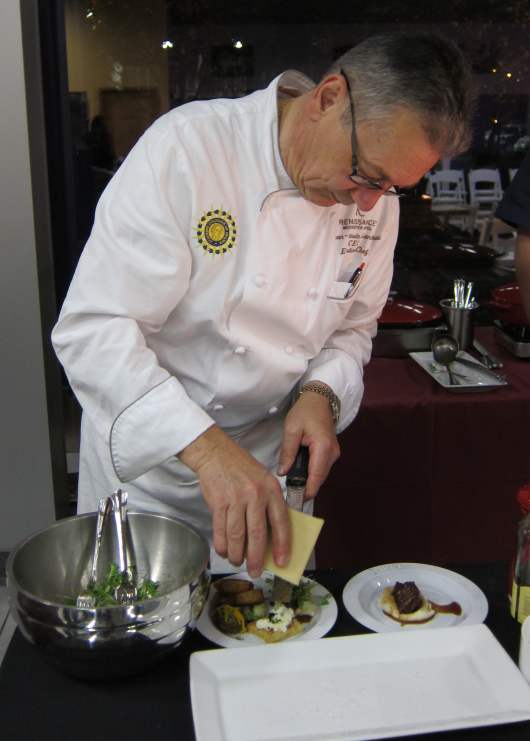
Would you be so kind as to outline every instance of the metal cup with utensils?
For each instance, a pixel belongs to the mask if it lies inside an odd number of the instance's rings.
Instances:
[[[96,605],[96,598],[87,590],[96,584],[97,578],[97,572],[99,556],[104,529],[107,517],[111,504],[109,497],[99,499],[96,527],[96,533],[91,574],[88,584],[87,589],[79,595],[76,600],[76,607],[82,609],[94,609]]]
[[[448,329],[449,334],[457,341],[460,350],[464,350],[468,349],[472,346],[474,337],[474,310],[478,308],[478,304],[474,303],[467,305],[456,306],[452,299],[442,299],[440,304]]]
[[[131,604],[137,600],[137,589],[131,578],[128,567],[126,540],[127,518],[126,508],[127,498],[127,493],[118,488],[110,498],[112,505],[118,549],[118,566],[122,577],[120,585],[116,588],[114,596],[116,600],[119,604]]]

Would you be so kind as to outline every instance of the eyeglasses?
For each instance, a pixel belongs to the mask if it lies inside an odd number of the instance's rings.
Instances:
[[[350,85],[349,80],[342,68],[339,73],[344,77],[347,87],[350,105],[352,128],[351,138],[352,154],[352,172],[348,177],[353,182],[369,190],[381,192],[382,195],[391,196],[400,198],[406,195],[394,186],[389,189],[388,186],[382,185],[380,181],[371,180],[358,172],[357,157],[357,144],[353,98]]]

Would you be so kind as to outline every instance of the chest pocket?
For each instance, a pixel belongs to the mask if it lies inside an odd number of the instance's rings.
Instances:
[[[366,264],[363,260],[361,263],[351,267],[341,272],[340,276],[340,280],[333,282],[329,288],[327,296],[329,300],[343,302],[348,301],[353,298],[358,289],[363,277],[366,268]]]
[[[327,298],[333,301],[347,301],[351,297],[352,293],[352,285],[348,280],[347,282],[341,281],[334,281],[331,285],[328,291]]]

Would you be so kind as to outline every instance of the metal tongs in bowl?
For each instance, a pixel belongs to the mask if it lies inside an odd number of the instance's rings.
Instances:
[[[97,521],[96,526],[96,534],[93,557],[91,575],[87,587],[84,592],[78,595],[76,602],[76,607],[80,609],[94,609],[96,605],[96,598],[88,590],[96,584],[97,578],[97,569],[102,538],[107,516],[111,505],[110,497],[100,498],[98,505]]]
[[[115,599],[120,604],[131,604],[137,600],[137,589],[132,580],[128,567],[126,542],[127,520],[126,504],[128,494],[120,489],[117,489],[110,498],[112,505],[118,548],[118,564],[119,570],[122,576],[122,581],[115,591]]]
[[[76,599],[76,607],[80,609],[94,609],[96,605],[96,597],[88,591],[96,585],[100,549],[104,531],[110,510],[112,512],[116,535],[118,568],[121,575],[121,583],[115,588],[114,597],[119,604],[131,604],[137,600],[137,589],[132,580],[128,566],[126,540],[127,522],[126,504],[127,500],[127,493],[118,488],[112,495],[99,500],[96,527],[96,534],[91,574],[87,587]]]

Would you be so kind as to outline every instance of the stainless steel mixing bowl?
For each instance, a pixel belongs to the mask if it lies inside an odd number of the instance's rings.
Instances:
[[[128,562],[136,565],[139,582],[148,577],[160,583],[156,598],[132,604],[91,609],[77,609],[75,599],[89,580],[95,534],[96,514],[91,513],[62,520],[26,539],[12,551],[7,563],[8,596],[13,615],[24,636],[41,649],[50,661],[68,674],[87,679],[108,679],[137,673],[178,647],[184,638],[194,627],[206,600],[210,582],[208,566],[209,548],[207,541],[199,532],[184,522],[163,515],[129,512]],[[114,528],[107,528],[102,541],[98,579],[104,577],[109,562],[115,561],[116,546]]]

